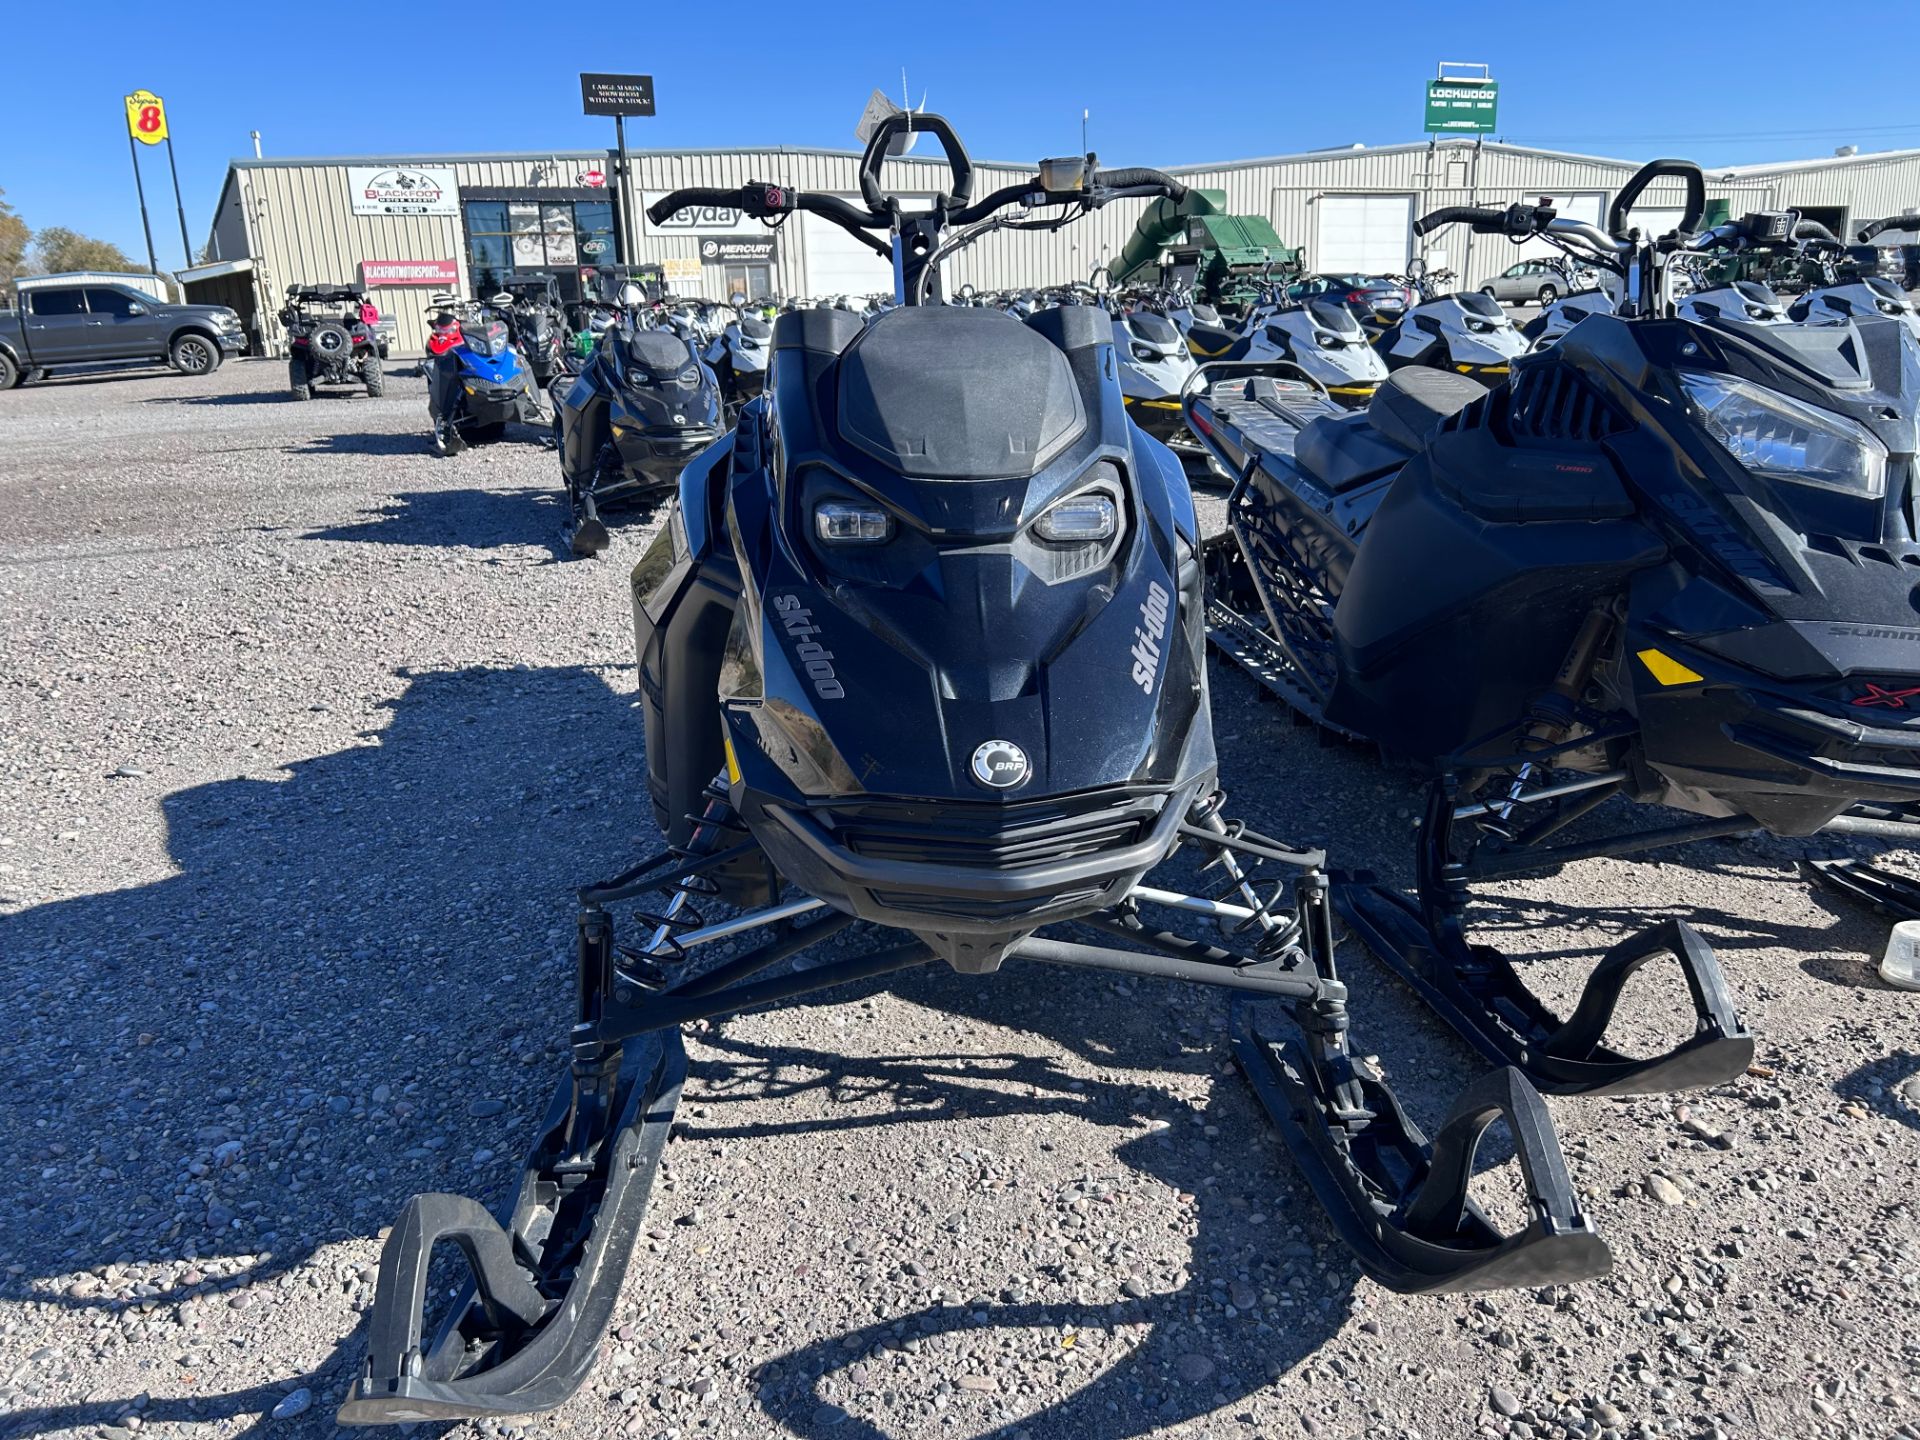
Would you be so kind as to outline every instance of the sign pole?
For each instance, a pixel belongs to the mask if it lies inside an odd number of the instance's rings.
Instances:
[[[157,275],[158,271],[143,183],[138,162],[136,142],[130,132],[129,139],[130,158],[133,166],[149,258],[150,272]]]
[[[194,263],[181,194],[172,141],[169,133],[166,143],[171,173],[176,196],[176,205],[183,247],[183,253],[186,267],[191,268]]]
[[[624,115],[616,113],[615,118],[618,158],[619,192],[623,235],[624,263],[630,266],[638,262],[638,233],[637,218],[634,213],[634,193],[631,176],[631,164],[624,127]]]

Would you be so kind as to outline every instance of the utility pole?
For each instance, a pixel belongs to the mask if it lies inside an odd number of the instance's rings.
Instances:
[[[249,132],[256,160],[262,158],[261,132],[256,129]]]

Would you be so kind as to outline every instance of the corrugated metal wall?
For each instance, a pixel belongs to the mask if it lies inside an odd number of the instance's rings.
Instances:
[[[1502,205],[1542,194],[1599,193],[1609,200],[1636,167],[1628,162],[1486,144],[1456,141],[1291,156],[1177,170],[1189,185],[1226,190],[1230,210],[1267,216],[1287,243],[1303,247],[1313,267],[1319,199],[1335,194],[1398,194],[1413,197],[1415,212],[1452,204]],[[224,260],[252,255],[263,314],[273,314],[288,283],[357,281],[361,260],[457,260],[464,291],[467,279],[464,237],[458,217],[359,217],[351,214],[346,160],[249,162],[237,160],[215,224]],[[1709,173],[1709,196],[1732,198],[1736,211],[1783,205],[1842,206],[1850,223],[1911,208],[1920,198],[1920,153]],[[946,266],[948,284],[993,289],[1081,280],[1121,251],[1145,203],[1126,200],[1056,232],[995,232]],[[850,152],[771,149],[758,151],[634,152],[635,190],[659,192],[692,185],[734,188],[753,180],[781,182],[793,188],[856,196],[858,157]],[[399,157],[351,162],[452,166],[461,187],[574,187],[577,171],[591,163],[612,174],[609,154],[558,151],[550,155],[483,157]],[[1434,239],[1466,286],[1476,286],[1511,263],[1515,252],[1501,239],[1477,236],[1469,252],[1464,230]],[[395,286],[375,293],[375,303],[398,319],[400,350],[415,353],[424,346],[426,289]],[[809,293],[805,231],[791,221],[778,231],[776,288],[785,296]],[[932,193],[946,177],[940,161],[916,156],[889,162],[884,183],[895,193]],[[654,235],[641,221],[637,262],[699,257],[697,237]],[[975,197],[1032,172],[1029,167],[983,164],[977,166]],[[710,267],[681,290],[720,295],[722,271]],[[1664,182],[1644,198],[1647,207],[1676,208],[1679,187]],[[278,354],[277,326],[269,323],[266,344]]]

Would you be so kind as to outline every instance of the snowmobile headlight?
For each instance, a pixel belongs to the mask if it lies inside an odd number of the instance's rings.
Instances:
[[[821,541],[831,544],[872,544],[885,542],[891,537],[893,526],[891,515],[879,506],[840,501],[828,501],[817,505],[814,515],[816,534]]]
[[[1033,527],[1036,534],[1044,540],[1056,543],[1080,543],[1106,540],[1114,534],[1117,526],[1117,508],[1113,499],[1105,494],[1096,492],[1077,495],[1059,501],[1039,517]]]
[[[1851,419],[1804,403],[1780,393],[1724,374],[1682,373],[1681,385],[1700,412],[1704,428],[1746,469],[1769,478],[1873,498],[1884,496],[1888,455],[1885,446],[1871,432]]]
[[[1492,333],[1497,327],[1493,322],[1467,320],[1467,328],[1471,333],[1482,334]]]
[[[1144,363],[1153,363],[1166,358],[1161,352],[1141,343],[1135,342],[1130,345],[1132,357],[1137,361]]]
[[[1315,341],[1321,349],[1340,349],[1343,343],[1340,337],[1330,332],[1315,332]]]
[[[741,349],[751,351],[757,351],[762,348],[762,342],[756,339],[743,336],[737,342]]]

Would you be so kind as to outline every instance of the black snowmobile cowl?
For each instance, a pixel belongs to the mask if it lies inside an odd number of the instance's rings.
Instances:
[[[636,329],[625,336],[623,350],[628,365],[653,381],[667,381],[697,375],[698,362],[685,341],[670,332],[648,329]]]
[[[734,474],[727,503],[735,569],[758,578],[739,598],[721,687],[736,779],[734,802],[783,874],[833,906],[917,933],[971,937],[948,957],[971,968],[1023,928],[1108,904],[1172,846],[1179,815],[1213,770],[1198,625],[1174,623],[1182,592],[1198,617],[1194,524],[1177,461],[1130,439],[1113,377],[1109,319],[1087,306],[1046,310],[1030,325],[980,308],[908,307],[882,316],[835,356],[791,349],[776,330],[775,393],[782,471]],[[871,510],[882,541],[847,545],[823,539],[819,518],[835,507]],[[912,387],[905,346],[942,357],[925,384]],[[1096,533],[1048,539],[1056,508]],[[781,532],[782,497],[801,524]]]

